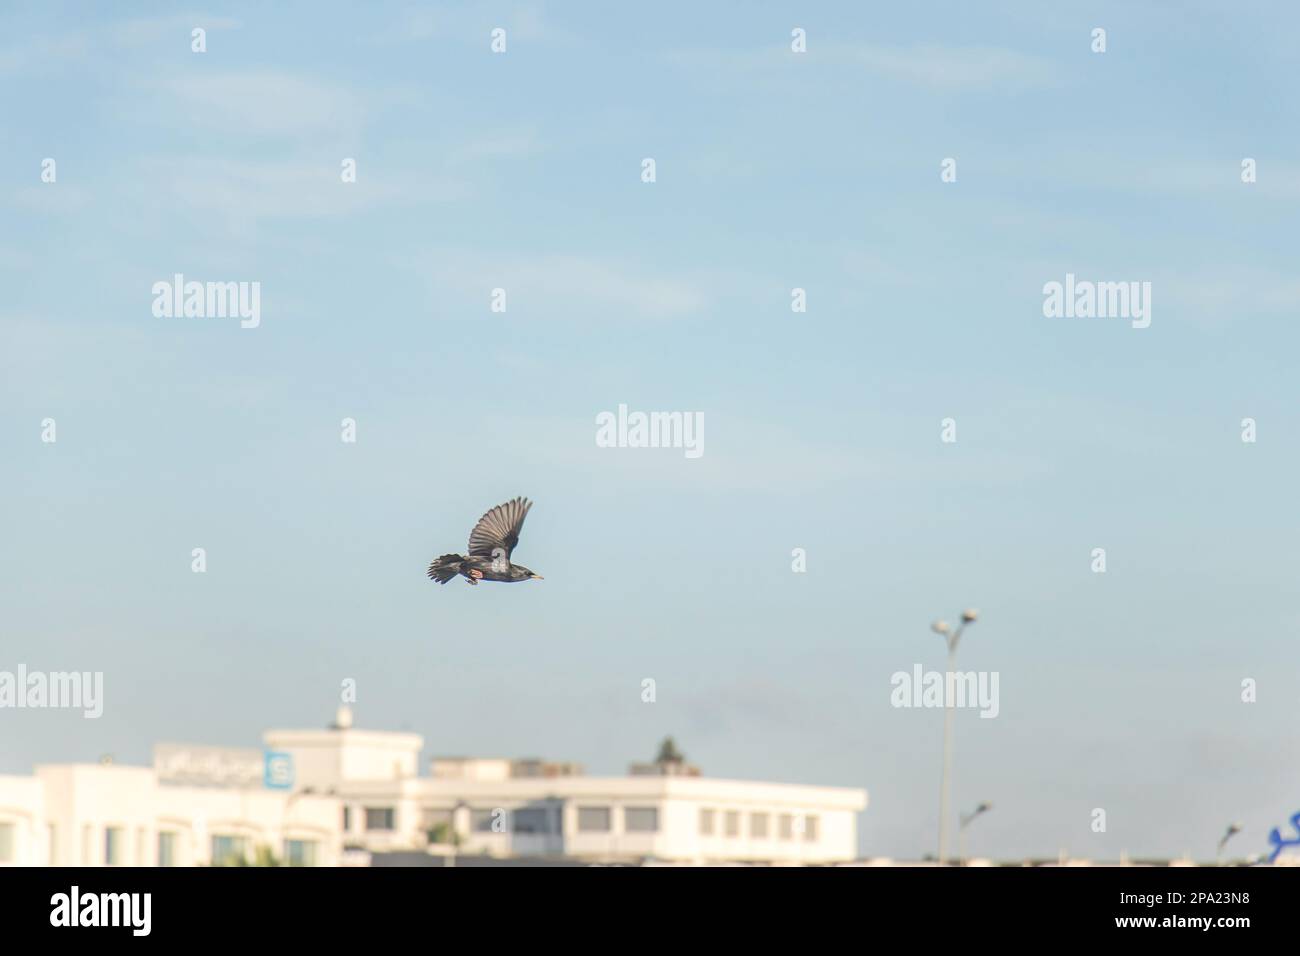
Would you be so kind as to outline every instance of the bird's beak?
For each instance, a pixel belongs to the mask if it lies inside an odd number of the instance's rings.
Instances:
[[[542,575],[534,573],[531,573],[530,576],[533,579],[537,579],[541,580],[544,579]]]

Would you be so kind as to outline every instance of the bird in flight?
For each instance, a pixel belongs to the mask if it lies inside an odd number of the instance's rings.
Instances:
[[[543,579],[541,575],[511,561],[511,555],[518,542],[520,530],[532,503],[525,498],[518,497],[491,509],[483,515],[470,533],[468,555],[444,554],[433,561],[427,570],[428,577],[443,585],[457,575],[464,576],[470,585],[477,585],[480,580],[506,582],[516,582],[532,579]]]

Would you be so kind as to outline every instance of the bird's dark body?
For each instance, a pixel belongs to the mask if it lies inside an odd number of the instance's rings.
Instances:
[[[465,557],[453,554],[439,557],[431,567],[431,571],[436,567],[444,572],[452,572],[447,578],[458,575],[463,576],[472,583],[480,581],[493,581],[510,583],[528,580],[534,576],[531,571],[519,565],[510,564],[499,559],[476,557]],[[438,578],[436,574],[430,573],[430,577]]]
[[[471,532],[468,555],[445,554],[432,561],[427,573],[431,579],[443,585],[456,576],[463,576],[472,586],[484,581],[511,583],[543,577],[510,560],[511,554],[518,541],[519,532],[532,503],[526,499],[517,498],[486,512]]]

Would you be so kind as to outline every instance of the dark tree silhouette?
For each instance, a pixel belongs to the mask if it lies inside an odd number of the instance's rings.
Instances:
[[[664,738],[660,745],[656,762],[661,764],[668,763],[681,763],[685,761],[685,756],[678,750],[673,737],[669,736]]]

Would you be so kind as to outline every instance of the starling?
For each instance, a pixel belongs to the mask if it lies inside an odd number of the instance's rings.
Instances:
[[[519,497],[489,510],[482,516],[471,532],[467,558],[457,554],[445,554],[432,561],[427,573],[430,578],[443,585],[457,575],[464,576],[470,585],[476,585],[481,580],[507,582],[517,582],[529,579],[542,579],[542,575],[537,574],[519,564],[510,563],[511,554],[518,541],[520,529],[532,504],[526,498]]]

